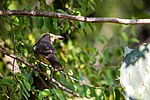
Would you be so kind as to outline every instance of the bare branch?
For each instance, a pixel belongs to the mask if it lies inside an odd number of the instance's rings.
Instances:
[[[9,15],[7,16],[14,15],[19,15],[17,16],[21,15],[36,16],[48,17],[55,18],[59,18],[71,20],[75,20],[84,22],[99,23],[111,23],[126,24],[126,25],[133,24],[150,24],[150,19],[135,19],[137,20],[132,19],[128,19],[114,18],[109,18],[103,17],[105,18],[91,17],[77,16],[73,15],[65,14],[53,12],[43,11],[42,11],[26,10],[0,10],[0,16]]]
[[[37,70],[44,76],[49,80],[47,81],[52,81],[52,83],[61,89],[75,96],[79,97],[79,94],[74,92],[74,91],[71,90],[65,87],[59,82],[53,78],[49,77],[44,71],[43,73],[40,69],[36,69],[38,68],[34,65],[33,65],[26,61],[20,58],[15,55],[10,53],[1,47],[0,48],[0,52],[1,52],[6,55],[17,60],[22,63],[28,66],[34,70],[34,71]]]

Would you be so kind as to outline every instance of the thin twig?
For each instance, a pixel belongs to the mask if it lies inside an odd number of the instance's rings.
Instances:
[[[10,19],[8,19],[9,24],[12,30],[12,34],[13,32],[12,36],[12,40],[14,47],[13,52],[14,50],[14,54],[16,54],[16,47],[15,38],[14,29],[10,21]],[[12,69],[14,72],[15,64],[16,60],[14,58],[13,61],[13,69]]]
[[[71,90],[65,87],[59,82],[53,78],[52,79],[53,84],[54,84],[60,88],[61,89],[67,92],[69,92],[69,93],[79,97],[79,94],[74,92]]]
[[[1,47],[0,48],[0,52],[1,52],[6,55],[17,60],[22,63],[23,63],[28,66],[35,70],[37,70],[37,67],[36,66],[31,64],[25,60],[22,59],[13,54],[10,53]]]
[[[1,47],[0,48],[0,52],[1,52],[6,55],[17,60],[22,63],[28,66],[34,70],[34,71],[37,70],[44,76],[49,80],[47,81],[52,81],[53,85],[54,84],[61,89],[73,95],[78,97],[79,95],[80,94],[76,93],[73,91],[65,87],[59,82],[52,77],[51,79],[45,72],[42,72],[39,68],[38,70],[36,66],[31,64],[25,60],[22,59],[13,54],[10,53]]]
[[[96,87],[92,85],[89,85],[85,82],[81,80],[79,80],[69,75],[67,75],[69,74],[62,71],[61,72],[61,73],[69,77],[70,79],[75,81],[83,85],[94,88],[101,89],[101,87]]]
[[[20,16],[21,15],[36,16],[48,17],[55,18],[59,18],[71,20],[75,20],[85,22],[100,23],[111,23],[126,24],[126,25],[133,24],[150,24],[150,19],[128,19],[114,18],[110,18],[102,17],[104,18],[94,17],[90,17],[78,16],[67,14],[58,13],[54,12],[42,11],[26,10],[0,10],[0,16],[3,16],[8,15],[8,16],[12,15],[16,15]]]
[[[43,85],[47,88],[49,87],[45,82],[41,76],[39,74],[38,77],[41,81]]]
[[[101,89],[101,87],[96,87],[92,85],[90,85],[83,81],[75,78],[70,75],[69,74],[64,72],[65,71],[60,71],[61,74],[65,74],[64,75],[69,77],[70,79],[79,83],[82,85],[88,86],[89,87]],[[49,66],[46,64],[41,62],[39,62],[45,66]],[[48,80],[50,80],[49,78]],[[52,73],[52,75],[53,75],[53,74]],[[52,77],[52,76],[51,75],[51,77]]]

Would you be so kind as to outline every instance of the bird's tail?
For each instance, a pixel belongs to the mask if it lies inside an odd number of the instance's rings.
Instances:
[[[57,60],[58,59],[47,58],[47,59],[50,63],[52,67],[53,67],[55,71],[62,71],[63,69],[61,65]]]

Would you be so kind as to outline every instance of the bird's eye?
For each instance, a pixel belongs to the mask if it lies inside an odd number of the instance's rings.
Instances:
[[[55,36],[50,36],[50,38],[53,38]]]

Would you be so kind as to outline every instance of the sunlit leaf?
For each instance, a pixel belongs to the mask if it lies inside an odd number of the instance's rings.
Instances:
[[[28,91],[30,91],[31,87],[28,81],[24,81],[24,84]]]
[[[23,84],[21,84],[22,86],[22,92],[25,98],[31,97],[30,96],[29,91],[27,90]],[[26,83],[25,82],[25,84],[26,84]]]
[[[28,37],[32,44],[35,44],[35,39],[32,34],[29,34]]]
[[[68,62],[68,60],[64,54],[62,53],[64,52],[60,52],[61,57],[62,57],[65,62]]]
[[[102,90],[100,89],[95,89],[95,92],[97,96],[100,96],[102,94]]]
[[[50,90],[48,89],[44,89],[44,90],[39,92],[38,99],[40,99],[41,100],[50,95]]]
[[[86,96],[89,97],[90,97],[91,92],[89,88],[87,88],[86,92]]]
[[[133,43],[139,43],[139,40],[136,38],[132,38],[129,40]]]
[[[56,94],[59,99],[64,100],[65,100],[65,99],[61,90],[59,90],[55,91]]]
[[[71,70],[69,70],[68,73],[71,77],[73,75],[73,71]]]

